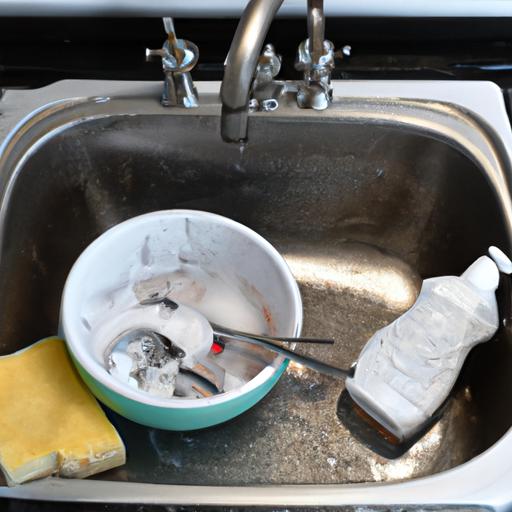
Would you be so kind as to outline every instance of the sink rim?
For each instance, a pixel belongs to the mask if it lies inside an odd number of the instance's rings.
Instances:
[[[512,498],[507,494],[512,472],[512,461],[508,461],[505,454],[512,449],[512,429],[486,451],[473,459],[452,469],[433,475],[397,483],[382,483],[228,487],[194,486],[114,482],[92,480],[70,481],[55,478],[33,482],[17,488],[0,488],[0,497],[62,501],[81,500],[116,503],[231,505],[315,506],[411,504],[479,505],[501,510],[512,506]],[[276,119],[294,117],[311,120],[330,119],[336,122],[358,118],[350,105],[359,107],[359,119],[379,120],[374,108],[381,105],[380,120],[419,129],[439,137],[446,143],[448,135],[460,136],[450,141],[486,170],[506,209],[505,219],[512,234],[512,213],[509,200],[512,136],[500,90],[495,84],[484,82],[418,82],[359,81],[355,82],[334,82],[334,94],[336,98],[332,109],[321,113],[300,111],[291,104],[285,104],[277,113],[256,115],[273,115]],[[144,114],[153,113],[169,115],[219,115],[218,82],[198,82],[198,88],[206,103],[201,108],[192,111],[162,110],[157,101],[160,91],[160,83],[81,81],[60,82],[36,91],[8,91],[0,102],[4,115],[0,117],[0,135],[10,132],[0,148],[0,171],[8,165],[12,172],[0,175],[1,198],[0,221],[0,236],[8,203],[9,185],[23,163],[12,151],[17,148],[19,158],[35,147],[22,143],[32,128],[39,132],[43,121],[62,120],[62,114],[70,114],[75,123],[83,121],[75,115],[80,106],[111,105],[118,99],[134,96],[144,101]],[[407,108],[424,114],[421,125],[417,125],[418,117],[405,115]],[[57,122],[56,130],[66,129],[69,124]],[[466,133],[462,140],[459,131],[461,126]],[[398,105],[401,110],[399,115],[392,113]],[[84,96],[77,96],[76,90],[84,90]],[[47,130],[46,138],[55,132]],[[105,97],[115,98],[111,103]]]

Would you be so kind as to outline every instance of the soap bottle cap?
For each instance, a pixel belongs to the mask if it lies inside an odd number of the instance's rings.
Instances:
[[[491,246],[488,250],[489,256],[493,259],[496,264],[498,268],[502,273],[510,275],[512,272],[512,264],[511,260],[507,257],[505,253],[495,246]]]
[[[477,288],[485,292],[490,291],[494,292],[497,288],[499,283],[499,273],[497,265],[495,264],[493,260],[486,256],[482,256],[475,261],[461,276],[461,278],[469,282]]]

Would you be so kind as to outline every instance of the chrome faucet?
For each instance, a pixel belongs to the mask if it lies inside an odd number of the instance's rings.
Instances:
[[[154,50],[150,49],[146,49],[146,59],[151,60],[155,57],[161,57],[163,70],[165,76],[164,83],[164,87],[161,99],[162,106],[181,106],[187,108],[198,107],[198,95],[190,74],[190,72],[196,64],[199,56],[199,51],[196,45],[189,41],[177,38],[172,17],[167,17],[162,19],[168,36],[161,49]]]
[[[247,131],[249,100],[249,96],[260,52],[271,22],[280,6],[283,0],[251,0],[243,13],[235,33],[226,61],[224,75],[221,88],[222,111],[221,122],[221,134],[223,139],[228,142],[238,142],[247,138]]]
[[[221,127],[222,138],[228,142],[239,142],[247,139],[247,131],[250,96],[258,63],[262,62],[259,56],[270,25],[283,0],[250,0],[240,20],[227,57],[221,91],[222,108]],[[304,72],[304,80],[296,84],[298,105],[303,108],[325,109],[331,100],[332,90],[329,79],[334,66],[334,51],[332,43],[324,40],[324,25],[323,0],[308,0],[308,39],[299,46],[296,68]],[[267,46],[262,57],[272,58],[273,48]],[[256,80],[256,90],[261,84],[260,66]],[[264,87],[268,90],[271,84],[266,83]],[[281,87],[280,94],[286,87]],[[276,99],[271,105],[276,106]],[[275,63],[272,69],[277,69]]]

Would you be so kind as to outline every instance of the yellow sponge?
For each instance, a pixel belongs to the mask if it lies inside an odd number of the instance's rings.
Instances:
[[[83,478],[125,463],[125,450],[122,440],[78,375],[70,359],[63,341],[57,338],[47,338],[21,351],[0,358],[0,466],[9,485],[14,485],[30,480],[54,474],[66,477]]]

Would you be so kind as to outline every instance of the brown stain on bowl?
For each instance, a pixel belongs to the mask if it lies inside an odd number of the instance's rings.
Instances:
[[[267,334],[270,336],[276,336],[276,328],[272,314],[272,312],[263,294],[251,283],[241,276],[237,275],[238,280],[241,284],[240,289],[243,294],[251,303],[254,306],[260,310],[267,326],[267,332],[261,334]]]
[[[272,314],[268,305],[264,304],[262,307],[262,311],[265,322],[266,323],[268,327],[268,331],[270,335],[275,335],[276,331]]]

